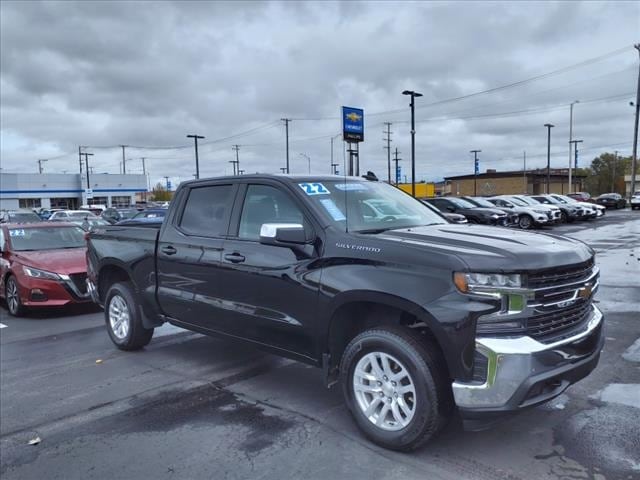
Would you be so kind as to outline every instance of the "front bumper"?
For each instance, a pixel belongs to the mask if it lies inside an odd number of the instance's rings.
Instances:
[[[468,429],[480,429],[490,424],[498,417],[524,409],[547,401],[562,393],[567,387],[588,375],[596,366],[604,343],[603,324],[603,314],[593,305],[593,312],[584,330],[568,338],[549,344],[541,343],[530,337],[506,338],[476,338],[476,349],[488,359],[486,380],[484,384],[456,382],[452,385],[455,402]]]
[[[25,275],[18,276],[19,291],[21,302],[24,306],[31,307],[53,307],[62,306],[75,303],[82,303],[90,301],[89,294],[82,291],[69,275],[60,274],[60,279],[58,280],[33,278]]]

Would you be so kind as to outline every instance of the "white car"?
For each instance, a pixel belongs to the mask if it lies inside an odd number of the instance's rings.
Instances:
[[[83,210],[64,210],[55,212],[49,217],[48,221],[59,222],[67,222],[82,221],[86,219],[91,220],[95,220],[99,218],[96,215],[89,211]]]
[[[549,209],[533,208],[519,201],[515,201],[507,196],[496,196],[498,197],[487,198],[488,201],[500,208],[506,208],[518,214],[518,225],[523,229],[530,229],[536,226],[551,225]]]
[[[593,203],[585,202],[581,202],[573,198],[564,195],[556,194],[551,194],[560,201],[565,203],[572,204],[580,206],[583,210],[583,219],[590,219],[603,216],[606,209],[605,207]]]
[[[547,208],[551,215],[550,220],[553,223],[561,223],[562,219],[562,213],[560,208],[555,205],[544,204],[535,199],[528,196],[522,195],[511,195],[510,197],[517,203],[518,200],[526,204],[531,207],[536,208]]]
[[[636,191],[632,196],[630,200],[630,202],[631,210],[640,209],[640,191]]]

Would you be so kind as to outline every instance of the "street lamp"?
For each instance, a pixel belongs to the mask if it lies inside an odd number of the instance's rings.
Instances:
[[[309,156],[303,153],[301,153],[298,155],[305,157],[307,159],[308,163],[308,173],[311,174],[311,170],[310,163],[311,165],[311,160]]]
[[[570,118],[569,141],[569,188],[568,192],[572,194],[572,143],[573,137],[572,139],[573,121],[573,106],[581,101],[575,99],[570,105]]]
[[[553,125],[548,123],[544,125],[547,129],[548,130],[547,149],[547,171],[546,190],[546,194],[550,194],[550,142],[551,128],[555,127]]]
[[[412,183],[412,196],[415,197],[415,98],[424,96],[422,94],[414,91],[405,90],[401,93],[404,95],[409,95],[411,98],[410,109],[411,107],[411,161]]]
[[[342,135],[342,133],[339,133],[331,137],[331,161],[332,173],[335,173],[334,162],[334,150],[333,146],[334,144],[334,140]]]

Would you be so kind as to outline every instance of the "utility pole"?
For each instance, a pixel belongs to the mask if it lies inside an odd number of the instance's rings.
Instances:
[[[576,100],[570,104],[570,117],[569,140],[569,188],[568,193],[572,193],[572,143],[573,137],[572,139],[573,129],[573,106],[579,102],[579,100]]]
[[[397,147],[396,147],[393,161],[395,164],[395,176],[394,174],[395,181],[395,185],[399,185],[398,184],[400,180],[398,170],[399,165],[399,161],[403,160],[402,159],[398,157],[399,153]]]
[[[287,118],[282,118],[281,121],[283,121],[285,125],[286,139],[286,173],[288,174],[290,173],[289,152],[289,124],[292,120]]]
[[[571,144],[573,144],[574,152],[574,169],[576,169],[577,171],[578,165],[578,149],[577,144],[583,142],[583,140],[573,140],[572,139]],[[570,189],[570,194],[571,192],[571,187]]]
[[[145,184],[144,199],[145,203],[147,201],[148,183],[146,172],[146,168],[145,161],[146,157],[141,157],[143,172],[144,177],[145,175]]]
[[[527,191],[527,185],[526,166],[526,151],[523,151],[523,193],[525,194],[529,193]]]
[[[613,172],[613,173],[611,181],[611,192],[614,193],[615,183],[616,170],[617,162],[618,152],[616,149],[614,152]]]
[[[548,123],[544,125],[547,129],[548,130],[547,149],[547,170],[546,189],[545,193],[548,194],[550,193],[550,140],[551,130],[554,126],[553,124]]]
[[[191,134],[186,136],[188,137],[186,138],[193,138],[194,140],[195,153],[196,169],[196,179],[200,178],[199,170],[199,166],[198,145],[198,139],[203,139],[206,137],[200,135]]]
[[[280,169],[281,173],[286,174],[287,170],[287,168],[285,167],[280,167]]]
[[[45,159],[38,159],[37,162],[38,162],[39,174],[41,174],[43,173],[43,169],[42,164],[43,162],[47,162],[49,160]]]
[[[483,152],[480,150],[472,150],[469,152],[474,154],[474,196],[477,196],[477,176],[479,172],[478,153]]]
[[[92,153],[85,153],[87,152],[80,154],[85,156],[85,160],[86,176],[87,180],[86,181],[86,185],[87,189],[90,189],[90,175],[89,177],[90,172],[89,165],[89,161],[88,157],[95,155]]]
[[[632,158],[631,181],[631,190],[630,195],[634,194],[636,190],[636,186],[637,158],[638,130],[639,125],[640,107],[640,65],[639,65],[637,89],[636,95],[635,110],[635,119],[634,134]],[[638,52],[640,57],[640,43],[634,45],[634,47]]]
[[[392,123],[390,122],[384,122],[387,128],[386,132],[382,132],[387,136],[382,140],[386,141],[386,146],[382,148],[387,149],[388,165],[388,183],[391,184],[391,153],[390,148],[391,136],[392,132],[390,130]]]
[[[411,107],[411,161],[412,183],[412,195],[415,199],[415,132],[415,98],[423,96],[423,94],[413,91],[404,90],[402,94],[411,96],[410,109]]]
[[[82,152],[81,151],[82,147],[80,146],[78,147],[79,161],[79,173],[82,174],[83,168]]]
[[[239,159],[239,151],[240,147],[239,145],[235,145],[231,148],[236,152],[236,159],[237,160],[230,162],[234,164],[234,175],[237,175],[240,169],[239,164],[240,164]]]
[[[125,151],[126,145],[120,145],[120,146],[122,149],[122,173],[125,174],[126,174],[126,166]]]

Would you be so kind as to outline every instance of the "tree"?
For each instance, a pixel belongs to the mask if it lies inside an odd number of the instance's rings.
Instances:
[[[619,193],[624,195],[625,186],[624,183],[624,175],[630,173],[631,167],[631,157],[618,157],[613,153],[604,153],[592,160],[590,168],[586,169],[588,176],[586,180],[586,189],[594,196],[611,192]]]
[[[173,194],[173,192],[167,191],[166,187],[161,184],[162,183],[157,183],[155,187],[153,187],[152,192],[152,197],[153,201],[171,201]]]

